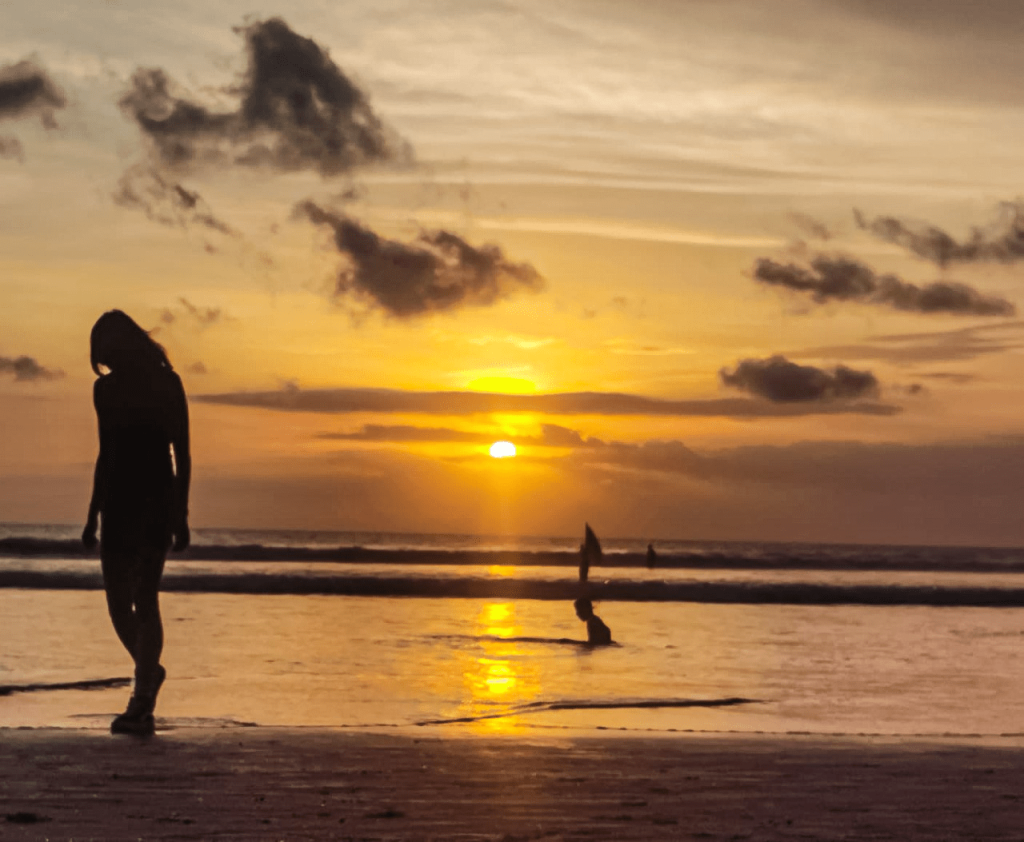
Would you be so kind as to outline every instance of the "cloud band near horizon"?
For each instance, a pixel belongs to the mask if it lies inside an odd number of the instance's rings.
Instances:
[[[191,398],[194,402],[283,411],[335,414],[362,412],[391,413],[415,413],[439,415],[467,415],[497,412],[528,412],[550,415],[613,415],[758,418],[848,413],[883,416],[895,415],[902,410],[898,406],[873,401],[780,403],[746,398],[723,398],[680,400],[665,400],[623,393],[590,392],[536,394],[512,394],[465,391],[410,391],[389,389],[349,388],[305,390],[290,387],[278,390],[196,395]]]

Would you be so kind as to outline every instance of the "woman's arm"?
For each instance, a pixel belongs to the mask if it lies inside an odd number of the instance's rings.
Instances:
[[[172,518],[173,550],[178,551],[186,549],[190,542],[190,532],[188,524],[188,505],[191,477],[191,463],[189,421],[187,399],[180,379],[176,374],[172,374],[174,401],[171,441],[174,457],[175,473],[172,506]]]
[[[83,544],[89,549],[93,549],[97,544],[97,538],[98,518],[103,508],[103,504],[106,497],[106,484],[107,478],[106,459],[110,449],[108,444],[105,448],[106,426],[101,405],[100,390],[100,383],[97,379],[94,388],[93,400],[97,414],[99,433],[99,451],[95,466],[93,487],[86,524],[82,534]]]

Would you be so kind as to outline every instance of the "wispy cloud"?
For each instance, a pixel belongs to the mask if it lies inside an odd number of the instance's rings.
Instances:
[[[742,398],[671,401],[620,393],[589,392],[540,394],[511,394],[461,391],[435,392],[353,388],[305,390],[292,386],[275,391],[222,393],[193,396],[194,401],[237,406],[288,411],[324,413],[374,412],[379,413],[417,413],[455,416],[504,412],[525,412],[552,415],[578,415],[582,414],[696,417],[780,417],[814,414],[850,413],[876,415],[892,415],[900,412],[900,407],[876,402],[839,402],[783,403]]]
[[[508,261],[499,246],[491,244],[474,247],[457,235],[443,230],[422,232],[414,243],[404,243],[384,238],[343,214],[325,209],[309,200],[297,205],[296,214],[333,231],[335,247],[349,262],[340,271],[333,294],[339,298],[352,296],[393,316],[405,318],[452,310],[466,306],[488,306],[521,290],[538,291],[544,287],[543,277],[529,264]]]
[[[41,365],[38,361],[31,357],[22,355],[14,358],[0,356],[0,374],[13,374],[15,381],[34,381],[58,379],[64,377],[64,371],[57,369],[49,369]]]
[[[811,366],[805,366],[794,363],[777,354],[767,359],[743,359],[731,372],[724,368],[719,372],[722,382],[726,385],[779,403],[849,400],[865,397],[878,397],[879,383],[871,371],[857,371],[840,365],[830,371]]]
[[[200,307],[183,297],[179,297],[178,306],[174,308],[164,308],[161,312],[161,323],[171,325],[183,319],[201,328],[210,326],[221,321],[226,317],[222,308],[218,307]]]
[[[492,334],[473,336],[466,338],[470,344],[484,346],[492,344],[508,344],[524,350],[533,350],[552,345],[559,341],[554,336],[534,336],[510,333],[503,334]]]
[[[316,436],[321,439],[377,443],[456,443],[489,444],[505,436],[499,429],[487,431],[463,430],[447,427],[423,427],[411,425],[383,425],[367,424],[358,430],[346,432],[325,432]],[[563,426],[554,424],[542,424],[540,436],[518,434],[513,438],[516,446],[530,446],[564,448],[568,447],[603,446],[603,442],[593,438],[584,438],[579,432]]]
[[[900,311],[934,314],[989,316],[1007,316],[1016,313],[1016,306],[1004,298],[986,295],[963,283],[939,281],[919,286],[891,274],[878,274],[868,266],[851,258],[818,255],[811,260],[809,268],[792,263],[784,264],[768,258],[760,258],[754,266],[754,278],[761,283],[807,294],[818,304],[833,301],[850,301],[886,307]]]
[[[986,499],[1016,496],[1020,473],[1024,468],[1024,445],[1019,441],[977,441],[912,445],[839,441],[806,441],[784,446],[767,445],[738,447],[714,451],[693,451],[681,442],[673,440],[632,443],[611,442],[602,447],[581,448],[566,458],[571,465],[679,474],[718,484],[800,487],[849,495],[860,494],[876,495],[880,489],[897,494],[933,495],[935,500],[976,495]]]
[[[0,136],[0,159],[14,159],[19,161],[23,160],[23,147],[21,143],[17,138],[9,136]]]
[[[691,347],[669,346],[638,342],[633,340],[616,338],[605,341],[604,345],[610,353],[628,356],[672,356],[691,355],[695,353],[695,349]]]
[[[117,189],[113,195],[115,203],[127,208],[141,210],[149,220],[165,225],[186,228],[192,225],[198,225],[220,234],[231,235],[235,233],[227,223],[217,218],[198,192],[186,188],[179,182],[163,175],[151,165],[139,164],[128,169],[119,180]]]
[[[979,379],[977,375],[963,372],[927,372],[916,375],[921,378],[944,381],[960,385],[973,382]]]
[[[793,211],[788,214],[789,219],[806,235],[811,238],[824,241],[830,240],[833,236],[831,231],[824,223],[809,215],[797,211]]]
[[[647,225],[625,221],[605,221],[590,219],[565,219],[479,217],[473,220],[476,226],[485,229],[588,236],[598,238],[644,242],[657,242],[730,248],[762,248],[783,246],[785,241],[776,237],[760,236],[746,236],[707,231],[688,230],[664,226]]]
[[[1001,353],[1024,347],[1024,322],[1010,321],[945,331],[869,336],[864,342],[839,345],[814,347],[790,352],[790,356],[806,358],[841,357],[848,359],[879,360],[900,364],[963,361],[986,355]]]
[[[943,266],[953,263],[993,262],[1010,263],[1024,260],[1024,201],[1001,203],[998,221],[988,228],[974,228],[965,240],[959,241],[942,229],[926,223],[911,223],[889,216],[880,216],[869,220],[858,210],[853,211],[858,228],[867,231],[879,239],[902,247],[916,255]]]
[[[363,426],[360,430],[348,432],[325,432],[318,435],[320,439],[362,442],[383,443],[487,443],[495,441],[495,434],[459,430],[451,428],[423,427],[408,425],[377,425],[369,424]]]

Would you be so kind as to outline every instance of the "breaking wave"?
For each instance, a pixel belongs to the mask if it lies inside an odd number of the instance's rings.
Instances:
[[[823,605],[908,605],[962,607],[1024,607],[1024,587],[977,587],[756,581],[591,581],[585,588],[590,599],[608,601]],[[444,598],[530,599],[571,601],[580,595],[580,584],[572,578],[552,580],[454,576],[367,576],[330,574],[309,570],[286,573],[201,573],[167,571],[161,589],[170,592]],[[41,571],[18,569],[0,571],[0,587],[63,590],[100,590],[103,584],[98,570]]]

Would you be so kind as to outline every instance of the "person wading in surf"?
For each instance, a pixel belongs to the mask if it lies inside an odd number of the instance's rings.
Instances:
[[[90,549],[97,545],[97,529],[101,519],[100,556],[107,606],[115,631],[135,663],[134,688],[126,710],[111,722],[111,733],[151,734],[154,730],[153,713],[158,692],[167,674],[160,662],[163,645],[163,631],[159,605],[159,587],[168,548],[181,551],[189,546],[188,501],[191,473],[188,409],[185,392],[162,347],[125,313],[115,309],[102,315],[91,331],[91,365],[97,376],[93,394],[99,429],[99,448],[89,513],[81,541]]]
[[[588,636],[588,645],[610,645],[612,642],[610,629],[601,619],[594,614],[592,602],[587,596],[588,588],[588,574],[591,566],[600,563],[603,554],[599,540],[589,525],[585,523],[585,541],[580,546],[580,559],[579,575],[580,591],[583,595],[574,601],[574,607],[578,618],[587,624]]]
[[[594,612],[591,600],[584,598],[579,598],[573,603],[578,618],[587,624],[588,644],[593,646],[610,645],[612,641],[610,629]]]

